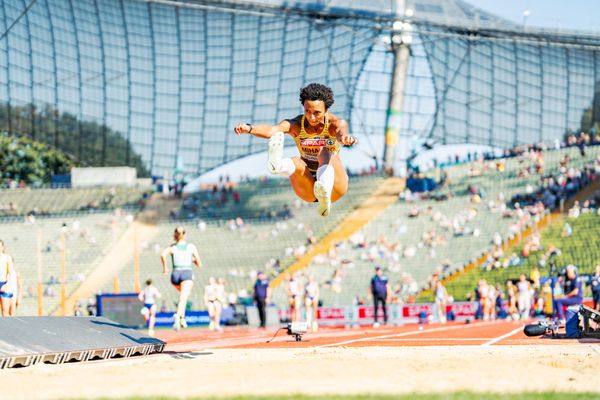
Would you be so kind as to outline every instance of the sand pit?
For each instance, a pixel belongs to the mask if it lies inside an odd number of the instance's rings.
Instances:
[[[439,392],[466,390],[479,392],[566,391],[599,391],[598,387],[590,387],[589,382],[597,381],[600,359],[600,347],[595,344],[546,346],[532,345],[509,346],[354,347],[283,349],[199,349],[190,352],[168,353],[141,358],[60,365],[37,365],[29,368],[6,370],[0,374],[3,396],[15,399],[150,396],[210,396],[256,394],[331,394]]]

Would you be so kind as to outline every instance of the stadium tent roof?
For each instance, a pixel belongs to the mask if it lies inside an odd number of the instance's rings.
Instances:
[[[167,2],[175,2],[208,7],[213,6],[258,10],[286,9],[286,10],[309,13],[318,13],[330,16],[345,16],[391,18],[396,16],[395,2],[391,0],[298,0],[294,1],[278,0],[228,0],[224,1],[208,0],[163,0]],[[488,25],[497,25],[504,26],[514,23],[477,8],[466,2],[459,0],[406,0],[406,9],[412,11],[412,15],[415,19],[433,22],[463,24],[474,22],[484,23]]]
[[[118,154],[124,164],[137,155],[154,174],[170,174],[176,169],[192,174],[201,174],[231,161],[264,150],[264,143],[248,136],[234,138],[230,127],[239,122],[268,123],[299,114],[298,90],[305,82],[328,82],[336,94],[335,113],[351,121],[353,132],[362,133],[375,154],[377,140],[383,140],[392,66],[389,34],[397,18],[393,0],[296,0],[125,0],[58,2],[39,0],[12,29],[0,45],[0,100],[11,110],[6,126],[10,134],[27,135],[55,146],[63,145],[81,160],[101,158],[100,165],[107,165],[106,154]],[[402,133],[405,138],[433,138],[444,144],[477,143],[503,147],[540,140],[554,140],[568,131],[580,130],[583,113],[600,108],[600,93],[594,84],[600,75],[600,34],[530,28],[499,18],[460,0],[405,0],[414,31]],[[84,124],[53,123],[53,128],[42,130],[35,113],[47,106],[108,128],[88,139]],[[0,25],[15,21],[24,6],[22,0],[4,0],[0,13]],[[110,130],[127,139],[113,146],[107,138]]]
[[[433,25],[443,28],[454,28],[464,30],[490,30],[494,32],[514,35],[516,33],[548,41],[557,41],[568,40],[572,42],[596,45],[600,47],[600,34],[587,31],[564,29],[554,29],[527,27],[483,10],[474,6],[466,1],[458,0],[406,0],[406,9],[413,11],[410,20],[418,24]],[[180,4],[209,9],[214,8],[227,8],[254,13],[268,13],[279,12],[294,13],[316,16],[320,15],[327,19],[347,18],[371,19],[389,22],[395,20],[397,16],[393,0],[298,0],[294,1],[278,0],[148,0],[146,1],[168,4]]]

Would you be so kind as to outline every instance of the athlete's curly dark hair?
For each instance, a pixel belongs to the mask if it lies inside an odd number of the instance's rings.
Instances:
[[[304,105],[304,101],[313,101],[320,100],[324,102],[325,108],[326,110],[330,108],[334,103],[334,97],[332,89],[322,84],[316,83],[311,83],[301,89],[300,94],[300,102]]]

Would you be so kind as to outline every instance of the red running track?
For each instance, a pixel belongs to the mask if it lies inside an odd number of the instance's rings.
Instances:
[[[506,321],[493,321],[489,322],[474,322],[470,323],[456,322],[445,324],[433,324],[421,326],[414,324],[401,326],[373,328],[369,327],[351,328],[321,328],[318,332],[305,334],[301,342],[297,342],[282,329],[271,343],[266,342],[275,335],[276,328],[264,330],[253,328],[230,328],[221,333],[212,332],[206,329],[198,328],[188,329],[178,332],[164,330],[157,332],[157,337],[167,341],[166,351],[182,352],[213,348],[237,348],[242,349],[257,348],[261,349],[294,348],[362,347],[375,346],[446,346],[459,345],[482,346],[511,345],[548,345],[590,343],[600,343],[599,339],[563,339],[543,337],[526,337],[523,333],[524,322]]]

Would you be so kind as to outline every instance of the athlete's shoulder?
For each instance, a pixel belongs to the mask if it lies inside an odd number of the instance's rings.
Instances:
[[[286,120],[290,124],[290,128],[289,133],[293,135],[297,134],[301,129],[303,115],[301,114],[294,117],[290,118]]]
[[[300,114],[296,116],[291,118],[285,119],[291,124],[300,126],[302,120],[303,114]]]
[[[347,122],[346,120],[331,113],[328,113],[329,127],[330,132],[336,132],[341,129],[345,126],[347,126]]]

